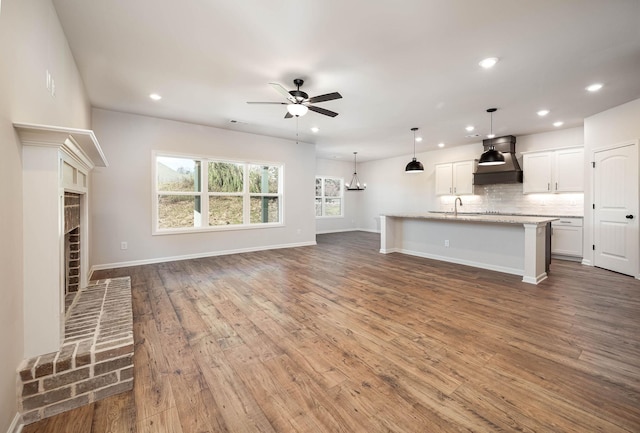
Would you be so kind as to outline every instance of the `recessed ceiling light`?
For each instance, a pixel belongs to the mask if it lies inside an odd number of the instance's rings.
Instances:
[[[159,94],[155,93],[153,93],[148,96],[152,99],[152,100],[157,101],[161,100],[162,98]]]
[[[601,89],[604,86],[600,83],[596,83],[592,84],[587,87],[586,88],[587,91],[591,92],[595,92]]]
[[[561,121],[557,121],[553,123],[553,126],[558,127],[562,126],[565,123]]]
[[[311,131],[314,133],[315,133],[319,132],[319,128],[317,127],[311,127]]]
[[[488,134],[487,137],[488,138],[490,139],[495,138],[495,134]]]
[[[422,142],[423,138],[421,137],[416,137],[415,140],[417,142]]]
[[[550,113],[550,111],[545,109],[541,110],[540,109],[537,113],[538,116],[543,117]]]
[[[483,60],[479,62],[479,65],[484,68],[487,69],[491,68],[498,62],[498,58],[494,57],[490,57],[490,58],[483,59]]]
[[[470,132],[474,130],[475,129],[474,126],[470,125],[468,126],[466,126],[465,129],[466,131]]]
[[[438,144],[438,146],[439,148],[443,148],[445,145],[446,144],[442,142]]]

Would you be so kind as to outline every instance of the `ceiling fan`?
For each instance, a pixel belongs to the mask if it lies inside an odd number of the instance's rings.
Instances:
[[[293,83],[297,86],[296,90],[287,91],[283,86],[277,83],[269,83],[273,88],[287,99],[287,102],[246,102],[249,104],[268,104],[287,105],[287,112],[284,118],[300,117],[304,115],[310,110],[327,116],[336,117],[339,113],[312,105],[313,104],[342,98],[339,92],[335,92],[321,95],[309,98],[308,94],[300,89],[304,82],[301,78],[296,78]]]

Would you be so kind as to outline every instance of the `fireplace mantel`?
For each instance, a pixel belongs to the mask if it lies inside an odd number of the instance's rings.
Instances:
[[[24,321],[24,354],[27,358],[57,351],[64,337],[64,240],[63,226],[64,216],[64,192],[69,191],[81,194],[81,218],[84,222],[81,229],[82,254],[81,260],[85,265],[80,277],[82,287],[86,286],[88,265],[88,214],[89,172],[95,167],[107,167],[107,161],[93,131],[89,130],[23,123],[13,123],[22,144],[23,185]]]

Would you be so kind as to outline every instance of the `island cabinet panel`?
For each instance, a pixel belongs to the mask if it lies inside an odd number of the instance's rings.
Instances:
[[[582,147],[562,149],[553,151],[535,152],[523,154],[523,177],[523,193],[550,193],[583,192],[584,188],[584,151]]]
[[[475,160],[438,164],[435,167],[436,195],[466,195],[473,194],[473,175],[475,168]]]
[[[382,215],[380,220],[381,234],[380,252],[385,254],[392,253],[401,253],[493,270],[522,276],[522,282],[536,284],[547,278],[548,258],[547,242],[550,236],[549,227],[551,222],[557,219],[553,217],[533,217],[506,215],[450,215],[439,213],[427,213],[425,214],[398,214]]]

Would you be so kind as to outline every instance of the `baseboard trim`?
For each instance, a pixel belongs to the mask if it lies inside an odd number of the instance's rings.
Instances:
[[[355,230],[360,231],[374,233],[380,234],[381,232],[380,230],[370,229],[362,228],[358,228]]]
[[[316,235],[323,234],[339,233],[348,232],[359,231],[359,229],[355,228],[350,228],[348,229],[329,230],[317,231],[316,230]]]
[[[101,264],[91,266],[89,274],[89,279],[91,279],[94,271],[126,267],[160,263],[193,259],[210,257],[245,253],[277,249],[292,248],[317,245],[316,241],[310,241],[297,243],[284,244],[256,247],[228,250],[215,251],[177,256],[161,257],[156,258],[113,263]]]
[[[588,266],[592,266],[592,264],[590,260],[586,259],[583,258],[581,262],[582,265]]]
[[[20,413],[16,413],[13,420],[9,427],[7,431],[7,433],[20,433],[24,427]]]
[[[490,270],[514,275],[523,276],[524,272],[519,269],[482,263],[478,262],[454,258],[421,252],[395,248],[393,249],[387,249],[384,253],[393,252],[398,252],[409,255],[425,258],[447,262],[457,264]]]
[[[369,229],[359,228],[351,228],[349,229],[330,230],[322,231],[317,231],[316,234],[328,234],[333,233],[352,232],[360,231],[364,232],[379,233],[381,232],[379,231]]]

